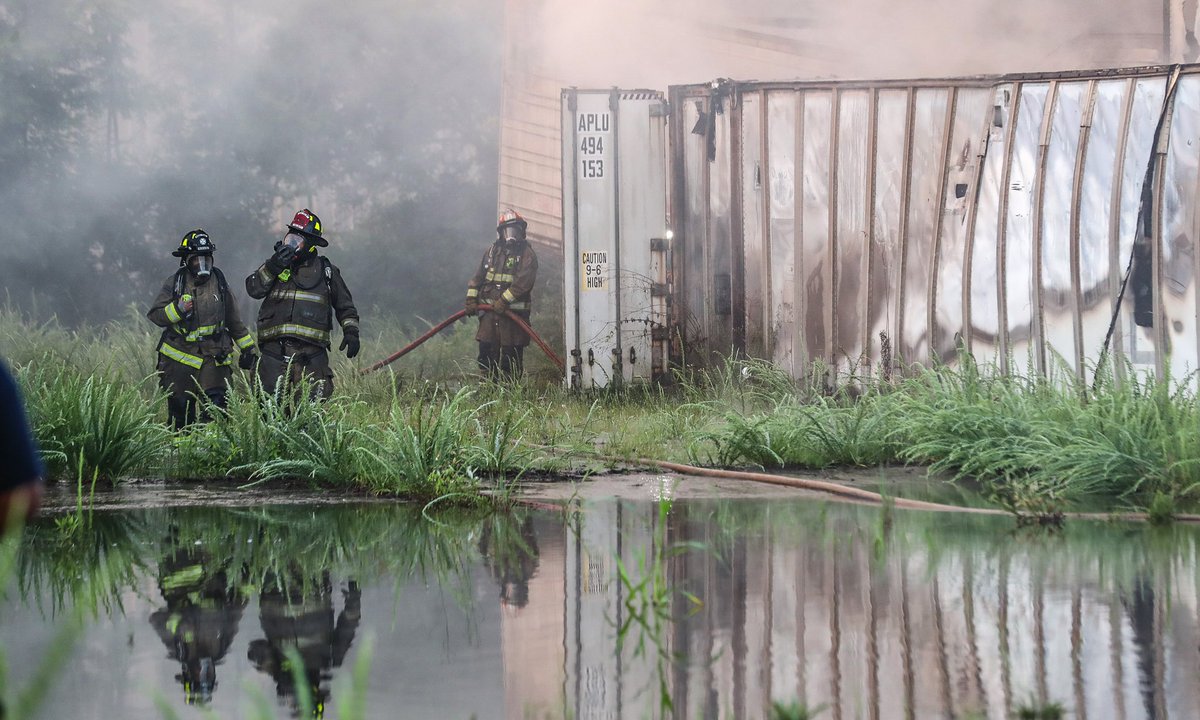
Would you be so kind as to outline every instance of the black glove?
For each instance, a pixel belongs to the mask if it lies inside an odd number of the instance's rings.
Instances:
[[[466,299],[464,307],[465,312],[468,317],[475,316],[478,312],[478,302],[477,298],[471,297]]]
[[[241,352],[238,361],[239,367],[244,370],[250,370],[254,368],[258,358],[258,354],[251,349],[248,349]]]
[[[360,341],[358,329],[346,329],[343,333],[343,338],[338,350],[346,350],[346,357],[352,359],[359,353],[360,347]]]
[[[290,266],[295,256],[294,249],[286,245],[280,245],[271,257],[267,259],[265,264],[268,270],[273,274],[277,276]]]
[[[501,314],[505,314],[509,307],[508,301],[502,296],[492,301],[492,309],[494,313]]]

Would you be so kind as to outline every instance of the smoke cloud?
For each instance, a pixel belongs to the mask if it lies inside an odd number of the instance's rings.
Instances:
[[[528,36],[538,42],[537,63],[555,72],[564,84],[585,87],[649,87],[664,90],[667,85],[705,82],[721,76],[741,80],[764,80],[935,77],[1136,65],[1163,62],[1165,7],[1161,0],[1061,0],[1049,3],[1038,0],[846,0],[835,3],[782,0],[661,0],[652,4],[629,0],[583,3],[572,0],[519,3],[540,8],[531,14],[539,25]],[[1195,7],[1176,1],[1169,28],[1178,41],[1195,26]]]
[[[3,0],[0,14],[0,206],[5,212],[0,239],[0,284],[9,303],[74,324],[99,323],[148,304],[164,278],[178,266],[170,254],[186,231],[203,226],[218,246],[216,259],[234,287],[266,257],[295,210],[308,206],[320,216],[330,241],[328,256],[340,266],[369,327],[373,308],[384,308],[393,317],[436,314],[461,302],[459,291],[483,246],[493,238],[498,127],[501,4],[496,0],[320,2],[316,0],[125,0],[119,3],[88,3],[81,0]]]

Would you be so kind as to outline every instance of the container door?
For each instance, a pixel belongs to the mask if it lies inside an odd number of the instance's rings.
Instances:
[[[653,91],[585,90],[572,89],[563,91],[563,198],[566,323],[565,336],[569,358],[566,381],[570,387],[601,388],[616,384],[652,380],[666,365],[653,345],[666,334],[665,269],[666,203],[665,142],[666,104],[661,93]]]

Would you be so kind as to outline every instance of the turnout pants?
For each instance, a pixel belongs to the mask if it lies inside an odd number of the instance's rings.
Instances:
[[[327,351],[324,347],[301,341],[286,339],[281,341],[270,341],[260,344],[261,359],[259,365],[259,378],[265,390],[279,395],[290,389],[294,390],[300,386],[305,377],[310,384],[309,399],[328,399],[333,394],[333,375]]]
[[[493,381],[513,380],[519,378],[523,372],[523,346],[507,345],[502,345],[492,342],[479,341],[477,362],[480,368]]]
[[[160,355],[157,369],[161,388],[169,393],[167,400],[168,420],[173,429],[179,430],[198,421],[198,398],[202,395],[215,407],[224,408],[226,404],[228,381],[233,373],[230,364],[218,364],[214,358],[205,358],[201,368],[196,369]],[[207,411],[199,412],[199,420],[207,422],[210,418]]]

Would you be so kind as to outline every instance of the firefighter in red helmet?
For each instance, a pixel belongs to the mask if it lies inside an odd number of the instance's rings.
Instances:
[[[258,339],[262,360],[259,366],[259,377],[264,388],[271,392],[281,390],[281,384],[294,385],[304,376],[313,382],[313,396],[325,399],[331,396],[333,389],[333,375],[328,355],[334,315],[344,334],[339,349],[345,351],[348,358],[354,358],[360,351],[359,314],[339,269],[316,250],[328,246],[319,218],[307,208],[297,212],[287,227],[285,237],[275,244],[273,255],[246,279],[247,292],[253,298],[262,300],[257,320]]]
[[[175,274],[167,278],[147,314],[151,321],[164,329],[158,345],[158,371],[161,387],[168,391],[168,414],[171,425],[179,430],[197,419],[197,394],[202,392],[215,406],[225,407],[228,381],[232,374],[232,351],[235,344],[240,352],[239,365],[246,369],[252,368],[256,358],[253,338],[240,318],[235,301],[221,272],[213,263],[215,245],[204,230],[198,229],[186,234],[172,255],[180,259],[180,268]]]
[[[492,305],[492,310],[480,317],[477,334],[479,367],[492,379],[512,379],[520,376],[523,368],[523,353],[531,338],[509,315],[515,315],[529,322],[532,291],[536,281],[538,260],[526,237],[527,222],[515,210],[508,208],[501,212],[497,225],[497,239],[484,254],[476,271],[468,283],[465,304],[467,316],[477,315],[480,304]]]

